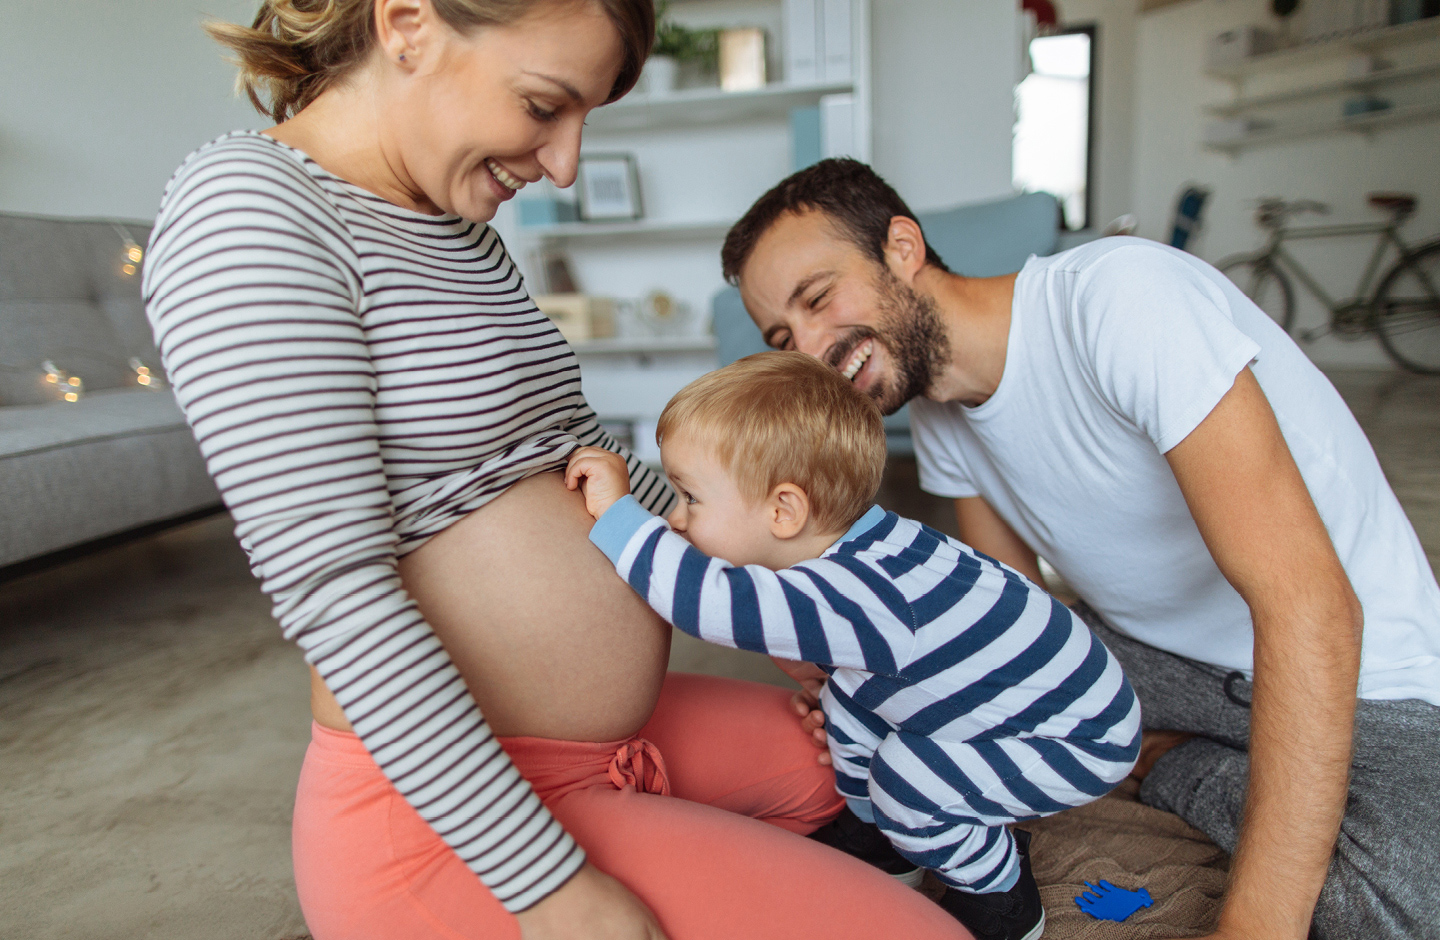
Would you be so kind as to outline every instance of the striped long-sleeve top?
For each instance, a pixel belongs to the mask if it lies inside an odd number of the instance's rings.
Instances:
[[[309,157],[262,134],[237,131],[196,151],[167,185],[146,260],[143,295],[166,370],[285,636],[296,641],[332,690],[367,749],[396,788],[511,911],[521,911],[547,896],[583,864],[584,854],[544,808],[494,739],[454,665],[400,582],[396,560],[530,474],[562,468],[573,448],[588,443],[621,452],[582,399],[577,359],[551,322],[537,310],[497,235],[486,225],[404,210],[325,171]],[[674,497],[664,483],[627,453],[635,493],[656,511],[666,511]]]
[[[1067,758],[1057,757],[1075,790],[1070,806],[1106,792],[1129,768],[1139,751],[1139,704],[1116,659],[1070,610],[1018,573],[931,528],[873,507],[820,557],[777,571],[756,565],[738,567],[703,554],[629,496],[613,504],[592,528],[591,539],[610,558],[623,578],[675,627],[708,642],[817,664],[830,673],[829,691],[879,739],[894,730],[941,742],[969,743],[1013,739],[1061,741],[1094,758],[1113,780],[1075,769]]]

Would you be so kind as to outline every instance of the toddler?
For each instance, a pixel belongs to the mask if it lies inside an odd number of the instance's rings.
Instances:
[[[586,447],[571,455],[566,484],[582,488],[595,523],[590,536],[631,586],[672,625],[706,641],[818,665],[829,675],[820,696],[838,788],[849,808],[816,836],[897,876],[929,869],[947,886],[940,903],[981,940],[1035,940],[1045,922],[1028,857],[1028,835],[1005,825],[1058,812],[1101,797],[1128,774],[1139,752],[1140,706],[1117,661],[1072,612],[1019,573],[926,526],[871,505],[886,460],[882,418],[873,403],[830,366],[799,352],[770,352],[748,357],[689,384],[666,406],[657,428],[664,468],[681,501],[666,525],[629,496],[629,473],[616,454]]]

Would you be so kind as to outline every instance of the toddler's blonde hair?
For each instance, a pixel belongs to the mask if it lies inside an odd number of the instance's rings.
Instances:
[[[776,351],[755,354],[706,375],[686,386],[667,404],[657,424],[657,442],[680,435],[712,452],[749,500],[763,500],[779,483],[791,483],[806,491],[817,527],[823,532],[843,532],[869,509],[880,484],[887,452],[882,418],[876,405],[832,367],[804,353]]]

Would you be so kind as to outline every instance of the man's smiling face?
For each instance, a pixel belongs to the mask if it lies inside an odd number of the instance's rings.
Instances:
[[[824,213],[813,211],[783,213],[757,241],[740,274],[740,291],[746,307],[771,347],[803,351],[830,364],[871,397],[885,414],[894,413],[910,399],[926,392],[950,360],[949,342],[934,303],[911,288],[840,233]]]

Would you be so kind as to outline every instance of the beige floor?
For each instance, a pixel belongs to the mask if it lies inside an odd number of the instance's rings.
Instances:
[[[0,938],[182,938],[278,940],[306,933],[294,895],[288,857],[289,809],[308,730],[304,667],[295,649],[282,641],[221,516],[0,585]],[[1344,373],[1333,377],[1364,425],[1434,564],[1440,561],[1440,381],[1381,373]],[[680,636],[671,666],[784,683],[769,661],[699,644]],[[891,508],[952,529],[945,504],[917,492],[913,465],[896,464],[881,499]]]

